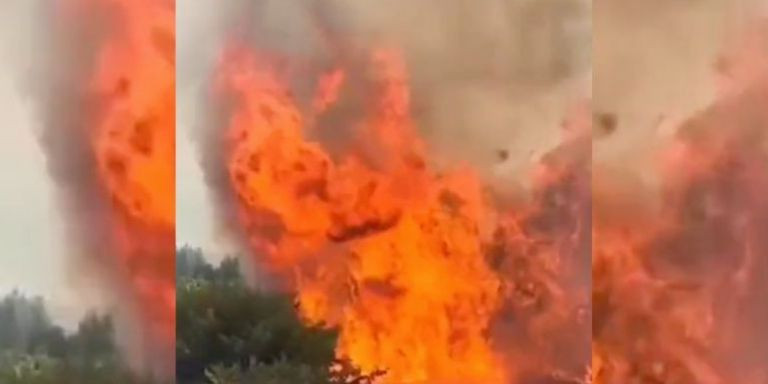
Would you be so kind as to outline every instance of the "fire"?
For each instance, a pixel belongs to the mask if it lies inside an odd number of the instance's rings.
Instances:
[[[134,301],[143,332],[142,341],[146,363],[157,364],[160,358],[166,369],[171,368],[175,341],[175,255],[174,250],[175,208],[175,24],[173,0],[74,0],[65,2],[67,13],[76,17],[91,17],[93,10],[102,10],[109,21],[94,58],[89,83],[82,85],[92,107],[82,134],[89,142],[95,163],[96,177],[104,196],[110,203],[109,221],[112,226],[112,248],[116,250],[114,264],[117,276],[125,279],[130,301]],[[87,24],[94,20],[82,20]]]
[[[216,78],[217,97],[227,101],[227,126],[221,135],[230,190],[236,197],[239,223],[256,265],[277,278],[282,287],[295,292],[301,315],[309,323],[340,327],[339,355],[367,372],[386,371],[381,383],[420,383],[505,384],[565,375],[558,367],[568,351],[554,351],[556,344],[579,344],[573,340],[557,339],[577,321],[573,316],[586,301],[586,289],[565,292],[560,271],[568,263],[563,254],[589,251],[574,245],[582,234],[572,232],[583,212],[571,212],[572,195],[561,193],[561,184],[573,185],[572,179],[555,171],[555,165],[567,167],[571,159],[553,155],[548,168],[551,177],[542,179],[540,205],[515,215],[494,198],[477,173],[467,166],[444,171],[433,168],[427,143],[420,138],[411,110],[406,66],[396,49],[371,49],[355,64],[342,61],[316,78],[314,95],[304,104],[291,94],[291,80],[302,74],[302,63],[237,45],[224,53]],[[345,85],[364,78],[366,94],[361,96],[363,116],[357,120],[328,128],[320,123],[346,100]],[[347,133],[348,147],[332,151],[321,139],[328,129]],[[545,222],[565,213],[578,217],[559,226]],[[578,360],[576,371],[588,364]]]
[[[768,384],[767,344],[768,288],[765,278],[768,274],[768,246],[764,234],[768,220],[768,96],[768,52],[753,44],[750,49],[731,56],[732,72],[721,97],[710,107],[685,122],[664,152],[661,191],[654,218],[632,210],[611,219],[598,218],[595,228],[595,252],[593,256],[594,344],[592,372],[594,383],[743,384]],[[611,191],[601,191],[606,198]]]

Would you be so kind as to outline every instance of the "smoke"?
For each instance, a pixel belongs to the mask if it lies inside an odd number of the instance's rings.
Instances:
[[[469,162],[483,170],[491,170],[508,185],[545,152],[562,142],[562,123],[573,106],[589,97],[591,32],[591,9],[588,1],[498,1],[476,2],[458,0],[381,3],[364,3],[352,1],[335,1],[336,8],[329,10],[355,40],[389,40],[404,51],[409,71],[416,116],[424,133],[434,147],[451,161]],[[497,154],[505,150],[504,165]]]
[[[509,163],[530,162],[531,152],[552,149],[560,140],[560,127],[567,111],[574,104],[589,97],[591,40],[590,31],[591,4],[586,1],[551,0],[539,1],[489,1],[480,3],[460,0],[434,1],[359,2],[346,0],[324,1],[229,1],[210,10],[204,2],[193,5],[180,4],[181,12],[186,8],[212,11],[214,16],[198,27],[194,42],[182,43],[180,51],[191,51],[190,43],[209,57],[227,40],[214,37],[238,35],[263,49],[302,59],[320,68],[336,55],[354,55],[356,50],[374,43],[390,44],[404,51],[420,125],[436,146],[453,157],[461,152],[461,159],[490,167],[499,161],[498,150],[509,150]],[[296,94],[307,97],[309,84],[296,82]],[[199,75],[203,66],[181,63]],[[329,38],[342,41],[335,44]]]
[[[57,116],[64,116],[62,133],[57,137],[54,130],[29,131],[29,136],[39,138],[38,142],[53,155],[46,157],[46,165],[57,182],[57,190],[67,196],[58,201],[67,206],[63,211],[82,212],[83,220],[74,222],[67,220],[65,238],[76,238],[90,232],[95,239],[103,225],[98,219],[99,199],[88,191],[93,188],[90,178],[91,169],[83,144],[74,139],[76,135],[65,136],[66,127],[75,124],[76,112],[63,114],[67,103],[72,101],[67,98],[57,99],[62,95],[71,94],[72,86],[77,83],[77,75],[71,77],[63,76],[64,72],[76,73],[77,62],[65,63],[70,54],[63,56],[56,51],[65,49],[55,42],[48,40],[54,31],[63,32],[53,22],[53,10],[51,1],[6,1],[0,9],[3,43],[4,70],[10,72],[23,103],[28,103],[31,97],[33,106],[49,105],[51,112],[35,113],[32,121],[38,125],[56,126]],[[98,305],[106,299],[100,289],[92,289],[96,279],[90,274],[75,276],[92,267],[91,263],[82,263],[83,259],[76,257],[75,262],[66,266],[71,273],[68,283],[81,287],[84,291],[76,301],[66,296],[53,295],[59,300],[63,299],[67,302],[63,320],[72,327],[76,323],[75,314],[69,313],[76,305],[80,313],[89,305]],[[8,172],[16,172],[16,176],[39,171],[19,164],[11,165],[13,161],[25,159],[5,159],[9,165]],[[68,244],[65,250],[57,249],[58,243],[53,242],[52,251],[75,255],[89,253],[75,246],[76,241]],[[30,263],[34,265],[49,265],[50,259]],[[23,257],[47,256],[54,259],[59,256],[30,254]],[[42,223],[35,224],[54,226],[56,222]],[[50,276],[48,272],[38,271],[41,276]],[[94,241],[94,253],[98,253],[97,245]],[[36,241],[51,241],[44,237]],[[28,133],[17,131],[16,136]],[[63,60],[52,65],[58,58]],[[30,246],[25,252],[34,250]],[[60,301],[53,305],[63,305]],[[83,195],[82,199],[73,196]],[[64,155],[71,152],[72,156]]]
[[[89,136],[89,129],[96,124],[97,111],[104,106],[89,90],[96,64],[98,51],[104,43],[107,27],[113,20],[114,15],[105,7],[94,6],[81,9],[76,17],[67,12],[66,2],[50,1],[27,1],[32,22],[21,46],[28,49],[18,58],[25,69],[19,74],[21,87],[35,102],[40,129],[38,133],[40,146],[45,153],[47,169],[53,181],[66,227],[64,236],[67,242],[64,250],[70,257],[69,269],[73,279],[86,296],[93,296],[113,313],[117,327],[117,341],[122,346],[128,361],[136,370],[164,375],[173,368],[167,358],[169,351],[160,351],[143,328],[139,305],[125,265],[121,265],[117,234],[113,229],[117,220],[111,198],[99,181],[97,173],[97,161]]]

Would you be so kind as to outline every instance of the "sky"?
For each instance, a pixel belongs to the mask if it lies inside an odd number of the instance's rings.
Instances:
[[[70,281],[78,276],[67,273],[65,248],[62,236],[65,223],[57,208],[56,194],[49,180],[44,155],[37,141],[37,125],[34,100],[24,94],[20,75],[30,47],[20,35],[35,24],[28,22],[31,15],[30,1],[25,3],[20,0],[8,0],[0,6],[0,65],[0,296],[15,289],[28,294],[44,296],[49,304],[52,314],[67,325],[71,325],[85,309]]]
[[[50,258],[61,244],[59,233],[61,222],[56,212],[54,199],[45,170],[45,160],[34,135],[34,121],[29,100],[24,100],[18,93],[11,77],[7,71],[0,71],[0,124],[3,128],[0,132],[0,243],[3,251],[0,255],[0,289],[7,291],[9,287],[24,284],[38,292],[51,290],[53,271],[61,268],[61,261],[58,257]]]

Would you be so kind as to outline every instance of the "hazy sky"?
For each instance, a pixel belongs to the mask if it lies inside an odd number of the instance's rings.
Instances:
[[[35,24],[31,22],[33,1],[5,0],[0,7],[0,102],[0,296],[14,289],[46,297],[54,314],[69,325],[82,314],[84,307],[70,281],[78,276],[66,273],[66,252],[62,236],[64,223],[57,207],[56,196],[45,167],[45,158],[37,141],[37,121],[34,114],[35,110],[34,99],[24,96],[21,75],[31,49],[29,37]]]
[[[45,160],[34,135],[34,120],[31,109],[30,101],[21,98],[7,70],[0,69],[0,168],[0,243],[3,251],[0,255],[0,289],[7,292],[8,288],[18,285],[39,292],[50,291],[52,284],[56,284],[56,270],[60,269],[61,261],[59,256],[53,257],[61,243],[59,238],[60,222],[54,206],[53,195],[45,169]]]

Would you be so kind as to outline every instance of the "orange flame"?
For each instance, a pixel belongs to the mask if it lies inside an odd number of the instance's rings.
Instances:
[[[465,167],[439,173],[428,162],[429,153],[412,120],[405,64],[395,50],[375,49],[362,60],[371,102],[362,107],[366,115],[352,124],[351,147],[334,154],[313,138],[323,133],[318,121],[338,104],[349,74],[346,67],[332,69],[318,79],[313,101],[303,110],[288,86],[296,68],[273,56],[259,55],[244,47],[235,47],[224,54],[216,84],[221,96],[232,103],[227,127],[225,159],[231,188],[237,197],[240,223],[257,265],[273,275],[290,290],[295,291],[302,316],[310,323],[320,323],[341,328],[337,356],[346,358],[366,372],[386,370],[382,383],[449,383],[506,384],[526,370],[513,366],[512,354],[532,364],[544,365],[545,356],[534,356],[544,338],[568,320],[569,306],[547,305],[539,295],[558,300],[557,281],[542,276],[557,269],[556,252],[533,261],[533,241],[544,247],[543,239],[527,239],[517,220],[497,209],[477,174]],[[526,320],[532,337],[540,344],[513,347],[503,332],[494,329],[505,313],[516,313]],[[516,252],[528,263],[514,265]]]

